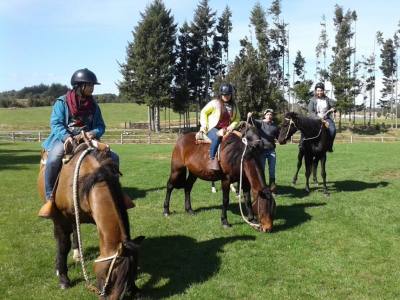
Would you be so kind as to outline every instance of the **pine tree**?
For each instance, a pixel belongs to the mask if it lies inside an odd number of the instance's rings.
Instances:
[[[320,22],[321,28],[320,36],[319,38],[319,42],[316,47],[316,56],[317,60],[316,67],[316,73],[315,77],[317,81],[321,81],[324,82],[329,79],[327,78],[329,77],[326,64],[327,51],[329,44],[329,42],[326,27],[326,21],[325,14],[324,16],[323,14],[321,24]],[[321,64],[320,57],[322,56],[323,62],[321,67]]]
[[[126,63],[120,64],[123,80],[117,85],[122,96],[138,103],[145,103],[149,108],[149,129],[159,131],[160,129],[160,119],[159,112],[161,106],[167,106],[171,97],[171,87],[173,76],[173,68],[175,60],[174,48],[175,44],[176,25],[174,23],[174,19],[166,8],[161,0],[154,0],[141,15],[142,19],[135,28],[133,32],[133,43],[128,43]]]
[[[304,57],[302,56],[300,51],[297,51],[297,55],[296,56],[294,64],[293,62],[294,70],[295,75],[296,73],[297,79],[295,82],[293,87],[293,91],[297,99],[299,104],[303,107],[305,107],[312,95],[310,91],[311,87],[313,83],[311,80],[306,80],[305,77],[306,73],[305,68],[305,64],[306,62]]]
[[[194,13],[194,19],[191,25],[191,32],[192,42],[190,50],[191,54],[190,59],[191,59],[190,66],[192,79],[190,83],[193,94],[198,100],[199,108],[203,106],[208,101],[211,84],[211,76],[210,71],[215,66],[210,64],[214,61],[211,59],[212,55],[211,42],[215,33],[214,25],[216,21],[216,12],[212,11],[207,0],[201,0]]]
[[[336,45],[332,47],[333,53],[333,60],[329,67],[331,71],[330,76],[331,82],[334,87],[334,91],[337,102],[336,107],[339,111],[339,131],[341,128],[341,117],[343,112],[351,113],[350,112],[354,106],[353,100],[352,87],[353,87],[355,78],[351,75],[351,65],[350,58],[354,50],[350,44],[353,33],[351,30],[351,23],[353,19],[352,13],[349,9],[346,13],[343,12],[343,8],[337,5],[335,7],[335,16],[333,20],[336,31],[335,41]]]
[[[393,106],[395,98],[395,89],[396,79],[395,79],[397,68],[396,53],[396,49],[395,44],[393,39],[390,38],[385,40],[380,40],[382,48],[380,56],[382,61],[380,68],[383,74],[383,89],[381,90],[383,98],[380,101],[380,106],[385,109],[390,113],[391,125],[393,128]]]

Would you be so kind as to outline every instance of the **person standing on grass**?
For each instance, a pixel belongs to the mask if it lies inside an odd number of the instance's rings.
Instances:
[[[86,68],[80,69],[73,73],[71,80],[72,89],[67,92],[67,94],[57,98],[53,106],[50,121],[50,125],[51,131],[49,137],[43,142],[42,146],[48,153],[44,177],[46,202],[39,211],[38,216],[46,218],[51,218],[55,212],[55,208],[53,190],[59,173],[61,169],[65,146],[72,142],[74,136],[78,135],[84,130],[89,140],[101,138],[105,131],[105,125],[100,108],[92,96],[94,89],[94,85],[100,84],[97,79],[96,75],[91,71]],[[119,156],[115,153],[111,151],[111,157],[116,164],[119,165]]]
[[[259,130],[262,141],[263,146],[263,150],[261,155],[260,160],[264,174],[265,174],[266,161],[268,160],[269,176],[269,185],[272,193],[277,193],[276,178],[276,152],[275,150],[276,146],[275,142],[279,135],[279,129],[273,120],[273,116],[274,110],[267,108],[263,114],[264,118],[262,120],[254,119],[252,117],[252,111],[247,114],[248,119],[252,118],[253,123]]]

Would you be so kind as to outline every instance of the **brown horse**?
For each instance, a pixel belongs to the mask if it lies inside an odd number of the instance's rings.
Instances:
[[[60,172],[58,183],[55,193],[56,212],[53,218],[54,228],[54,234],[57,246],[56,269],[61,288],[67,288],[72,286],[68,277],[67,256],[71,246],[71,233],[76,230],[73,199],[73,175],[78,161],[83,151],[90,153],[82,158],[79,171],[78,190],[79,200],[78,204],[79,216],[81,223],[96,223],[99,239],[100,255],[93,265],[97,280],[97,292],[101,292],[110,299],[117,299],[125,292],[133,294],[138,290],[134,282],[137,271],[138,246],[144,237],[139,237],[134,240],[130,240],[130,233],[128,215],[123,200],[123,196],[119,178],[118,167],[109,157],[109,150],[103,151],[95,149],[89,152],[87,144],[80,144],[75,153],[68,163],[64,164]],[[41,198],[45,201],[44,192],[44,167],[43,160],[47,154],[43,152],[38,179],[38,187]]]
[[[220,159],[221,171],[215,171],[208,169],[207,164],[209,157],[209,144],[196,144],[195,133],[188,133],[181,136],[177,141],[172,154],[171,165],[171,171],[169,179],[167,183],[167,190],[164,205],[164,215],[167,216],[170,214],[169,206],[171,194],[174,188],[185,188],[185,209],[188,213],[193,214],[190,196],[191,190],[196,179],[200,178],[207,181],[212,181],[221,180],[221,184],[223,196],[223,201],[221,217],[221,222],[224,227],[230,227],[227,217],[227,210],[229,202],[229,192],[231,183],[239,181],[242,156],[243,154],[243,189],[245,197],[245,203],[247,210],[249,220],[254,220],[255,215],[260,223],[260,229],[264,232],[271,232],[273,225],[273,216],[275,209],[275,201],[270,191],[265,182],[258,158],[261,141],[260,137],[256,128],[245,123],[240,130],[240,134],[230,133],[223,138],[220,148]],[[251,205],[250,190],[251,190],[254,201]],[[244,141],[247,141],[247,147],[245,146]],[[187,169],[189,175],[186,177]]]

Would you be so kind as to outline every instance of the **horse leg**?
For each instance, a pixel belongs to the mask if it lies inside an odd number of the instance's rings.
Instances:
[[[70,280],[68,276],[67,257],[69,252],[71,248],[71,241],[70,237],[72,230],[72,226],[65,221],[65,222],[58,220],[54,220],[54,236],[56,240],[57,247],[56,266],[56,273],[59,278],[60,288],[65,289],[71,287]]]
[[[250,187],[246,185],[244,186],[243,187],[243,192],[245,201],[244,201],[247,212],[247,217],[249,221],[255,221],[254,213],[253,213],[251,201],[250,188]]]
[[[73,225],[72,238],[72,242],[73,256],[73,260],[76,262],[80,262],[81,257],[80,256],[79,250],[78,239],[76,227],[77,226]]]
[[[194,176],[189,170],[189,174],[186,180],[185,187],[185,208],[186,212],[192,215],[194,215],[194,213],[191,206],[191,200],[190,195],[193,185],[197,178],[198,177]]]
[[[169,210],[171,194],[174,188],[181,188],[185,186],[186,174],[186,167],[182,167],[171,171],[171,174],[168,180],[166,188],[166,194],[164,203],[163,208],[164,206],[164,210],[163,212],[164,216],[169,216],[170,214],[170,208]]]
[[[221,215],[221,221],[222,225],[224,228],[228,228],[231,227],[227,219],[227,211],[229,203],[229,197],[230,185],[230,181],[226,179],[221,181],[222,192],[223,196],[222,210]]]
[[[211,187],[211,191],[212,193],[216,193],[217,191],[215,186],[215,182],[213,181],[212,180]]]
[[[329,194],[326,183],[326,159],[327,161],[326,153],[324,153],[324,154],[321,158],[321,176],[323,180],[323,186],[324,194],[327,196],[329,196]]]
[[[313,183],[316,185],[314,186],[318,186],[317,171],[318,164],[318,160],[316,157],[313,161],[313,166],[312,170],[313,178]]]
[[[299,149],[298,155],[297,168],[297,169],[294,176],[292,180],[292,184],[295,185],[297,181],[298,177],[298,174],[300,169],[302,165],[302,162],[304,154],[302,150]]]
[[[305,158],[305,174],[306,180],[305,191],[308,193],[310,193],[309,180],[310,174],[311,176],[311,170],[313,161],[312,157],[310,157],[306,155]]]

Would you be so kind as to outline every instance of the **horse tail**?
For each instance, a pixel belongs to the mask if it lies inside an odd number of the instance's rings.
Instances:
[[[105,182],[110,190],[115,204],[122,219],[125,230],[126,235],[130,238],[130,230],[129,221],[127,213],[123,199],[123,194],[121,185],[119,179],[119,171],[118,167],[114,161],[110,158],[102,161],[99,167],[91,172],[90,174],[86,175],[82,178],[80,192],[81,199],[88,196],[93,187],[98,183]]]

